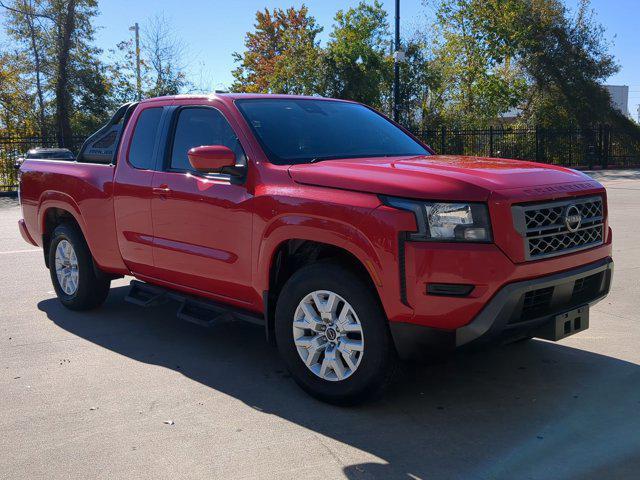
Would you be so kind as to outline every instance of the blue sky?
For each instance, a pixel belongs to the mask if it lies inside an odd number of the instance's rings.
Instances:
[[[302,1],[284,0],[100,0],[101,13],[95,23],[100,27],[97,33],[97,44],[106,51],[120,41],[131,36],[128,27],[137,21],[142,25],[156,14],[163,14],[170,21],[190,52],[186,62],[192,78],[203,79],[203,86],[218,88],[231,83],[232,79],[230,72],[233,67],[232,52],[243,50],[244,33],[253,27],[255,10],[264,8],[296,6],[302,5]],[[613,43],[612,51],[623,69],[608,81],[612,84],[630,85],[629,107],[635,118],[640,96],[640,0],[591,0],[598,19],[606,28],[607,36]],[[321,39],[326,39],[331,28],[333,16],[337,10],[357,4],[358,0],[307,0],[305,3],[320,25],[326,27]],[[429,12],[421,0],[401,0],[402,29],[413,30],[427,23],[422,21]],[[385,0],[384,4],[392,22],[394,0]],[[578,0],[565,0],[568,6],[574,7]]]

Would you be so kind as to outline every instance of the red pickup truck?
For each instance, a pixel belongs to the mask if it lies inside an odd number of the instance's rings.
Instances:
[[[268,338],[273,338],[294,379],[310,394],[329,402],[354,404],[380,391],[391,378],[397,360],[428,355],[441,348],[536,337],[558,340],[588,327],[590,306],[608,294],[612,275],[612,234],[608,225],[606,192],[600,184],[580,172],[560,167],[513,160],[436,155],[430,147],[376,111],[358,103],[314,97],[224,94],[157,98],[123,106],[107,125],[86,141],[75,162],[26,159],[21,168],[20,194],[23,216],[18,225],[25,241],[42,247],[56,293],[66,307],[78,310],[97,307],[107,298],[111,279],[128,275],[136,276],[127,299],[142,306],[178,300],[180,318],[209,326],[224,316],[262,323]]]

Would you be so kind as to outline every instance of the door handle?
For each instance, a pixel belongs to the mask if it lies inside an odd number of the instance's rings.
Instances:
[[[154,187],[153,186],[152,191],[154,195],[167,196],[171,194],[172,190],[166,185],[161,185],[158,187]]]

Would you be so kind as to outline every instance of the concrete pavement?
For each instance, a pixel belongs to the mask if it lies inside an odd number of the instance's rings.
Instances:
[[[63,309],[54,296],[41,252],[23,242],[16,229],[20,209],[10,200],[0,199],[0,479],[118,478],[263,479],[372,479],[413,478],[528,479],[638,478],[640,458],[640,173],[628,171],[596,175],[608,186],[611,222],[614,232],[616,270],[611,295],[591,311],[590,330],[555,344],[538,340],[481,352],[467,353],[427,366],[405,369],[394,388],[382,400],[362,407],[343,409],[322,404],[302,393],[288,376],[273,347],[265,344],[261,328],[241,323],[223,324],[210,331],[176,321],[172,306],[144,309],[123,302],[129,278],[115,282],[106,306],[94,312],[76,313]]]

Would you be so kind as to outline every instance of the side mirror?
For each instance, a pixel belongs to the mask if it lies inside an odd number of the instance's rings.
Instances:
[[[220,145],[202,146],[192,148],[188,152],[188,158],[190,163],[195,170],[204,173],[219,173],[225,168],[235,166],[236,161],[236,157],[233,151],[228,147]]]

